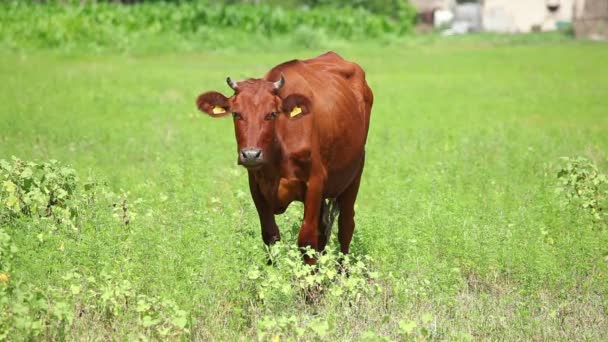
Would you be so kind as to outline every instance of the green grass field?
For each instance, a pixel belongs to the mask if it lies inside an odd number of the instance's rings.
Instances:
[[[58,160],[75,168],[82,180],[90,176],[104,181],[111,190],[129,192],[131,222],[128,227],[113,219],[86,222],[78,232],[46,231],[34,224],[22,222],[3,224],[17,248],[9,281],[41,287],[65,285],[65,275],[73,272],[127,282],[134,293],[171,300],[188,313],[188,331],[182,337],[195,340],[271,339],[276,336],[295,336],[294,328],[308,329],[301,339],[346,340],[377,339],[502,340],[608,340],[608,230],[597,225],[583,209],[563,205],[555,192],[560,156],[586,156],[608,173],[608,45],[582,42],[496,41],[480,37],[422,41],[410,44],[342,46],[336,52],[363,65],[375,96],[364,177],[358,199],[353,253],[372,257],[367,266],[379,275],[375,282],[383,291],[351,300],[323,300],[311,305],[301,298],[273,302],[257,300],[252,266],[265,270],[266,252],[262,242],[257,215],[248,193],[246,172],[237,166],[232,120],[214,120],[196,111],[193,99],[204,90],[218,90],[228,94],[225,78],[261,77],[267,69],[287,59],[312,57],[325,51],[295,50],[252,52],[232,50],[193,53],[70,55],[45,51],[0,53],[0,158],[8,159],[13,155],[26,160]],[[39,335],[48,338],[126,340],[141,334],[155,339],[155,331],[141,330],[129,312],[103,315],[81,310],[77,299],[67,310],[77,313],[65,336],[46,329]],[[302,206],[296,203],[278,220],[285,243],[294,245]]]

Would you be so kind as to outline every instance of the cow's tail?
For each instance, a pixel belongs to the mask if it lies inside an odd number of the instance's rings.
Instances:
[[[332,227],[335,220],[339,213],[339,207],[337,203],[336,199],[328,199],[323,201],[322,218],[323,225],[325,230],[326,241],[329,241],[331,234]]]

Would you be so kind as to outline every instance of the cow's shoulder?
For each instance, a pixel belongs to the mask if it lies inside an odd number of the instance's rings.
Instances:
[[[339,80],[337,84],[342,84],[341,88],[346,88],[353,90],[361,88],[365,83],[365,72],[357,63],[349,61],[343,58],[339,54],[330,51],[317,57],[308,60],[302,61],[309,69],[314,71],[318,76],[319,78],[327,80],[332,78],[336,80]]]
[[[296,59],[284,62],[272,68],[264,77],[267,80],[272,80],[280,78],[281,73],[286,75],[291,74],[296,74],[304,78],[316,78],[339,77],[349,79],[354,75],[362,71],[360,67],[355,63],[349,62],[333,51],[330,51],[313,58],[304,60]]]
[[[364,70],[356,63],[346,60],[332,50],[314,58],[301,60],[295,59],[277,65],[266,74],[265,79],[269,81],[274,81],[280,79],[282,73],[286,79],[286,84],[279,94],[284,97],[294,93],[302,94],[312,100],[315,113],[326,109],[332,110],[337,107],[352,107],[356,103],[362,112],[369,113],[373,99],[373,95],[366,82]]]

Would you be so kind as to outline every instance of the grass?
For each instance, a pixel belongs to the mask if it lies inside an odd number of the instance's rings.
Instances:
[[[322,339],[403,338],[400,332],[407,330],[411,338],[447,339],[604,340],[608,339],[608,230],[597,228],[582,210],[561,207],[555,194],[557,165],[561,156],[587,156],[606,172],[608,165],[608,47],[587,42],[493,39],[483,37],[424,40],[390,45],[343,45],[338,53],[363,65],[375,96],[365,172],[357,204],[357,227],[352,252],[372,256],[383,292],[349,306],[317,305],[288,302],[269,307],[255,299],[247,273],[251,266],[265,263],[257,215],[248,194],[246,173],[236,166],[232,120],[214,120],[197,113],[193,101],[200,92],[213,89],[228,93],[224,78],[260,77],[269,67],[291,58],[309,58],[324,51],[316,50],[223,51],[149,54],[61,54],[44,51],[0,53],[0,156],[38,160],[57,159],[76,168],[82,178],[92,175],[105,180],[112,189],[129,191],[135,216],[128,228],[111,222],[101,226],[86,225],[77,236],[54,233],[41,243],[37,226],[13,225],[7,228],[19,250],[14,260],[12,280],[41,285],[60,284],[65,273],[75,270],[95,275],[105,272],[130,281],[138,292],[172,299],[191,316],[189,339],[250,339],[258,336],[263,316],[280,317],[295,315],[299,327],[312,318],[329,322],[330,332],[314,336]],[[110,339],[130,334],[128,321],[116,329],[94,320],[77,319],[69,336]],[[278,220],[286,243],[294,243],[302,207],[296,203]],[[399,322],[415,321],[418,327],[399,331]]]

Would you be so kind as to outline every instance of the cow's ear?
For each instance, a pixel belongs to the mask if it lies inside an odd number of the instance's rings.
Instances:
[[[308,114],[310,110],[310,100],[306,96],[299,94],[292,94],[285,98],[282,102],[282,112],[286,114],[288,117],[292,118]]]
[[[220,93],[214,91],[210,91],[205,93],[198,96],[196,102],[198,109],[204,112],[213,117],[221,117],[227,115],[230,111],[229,99]]]

